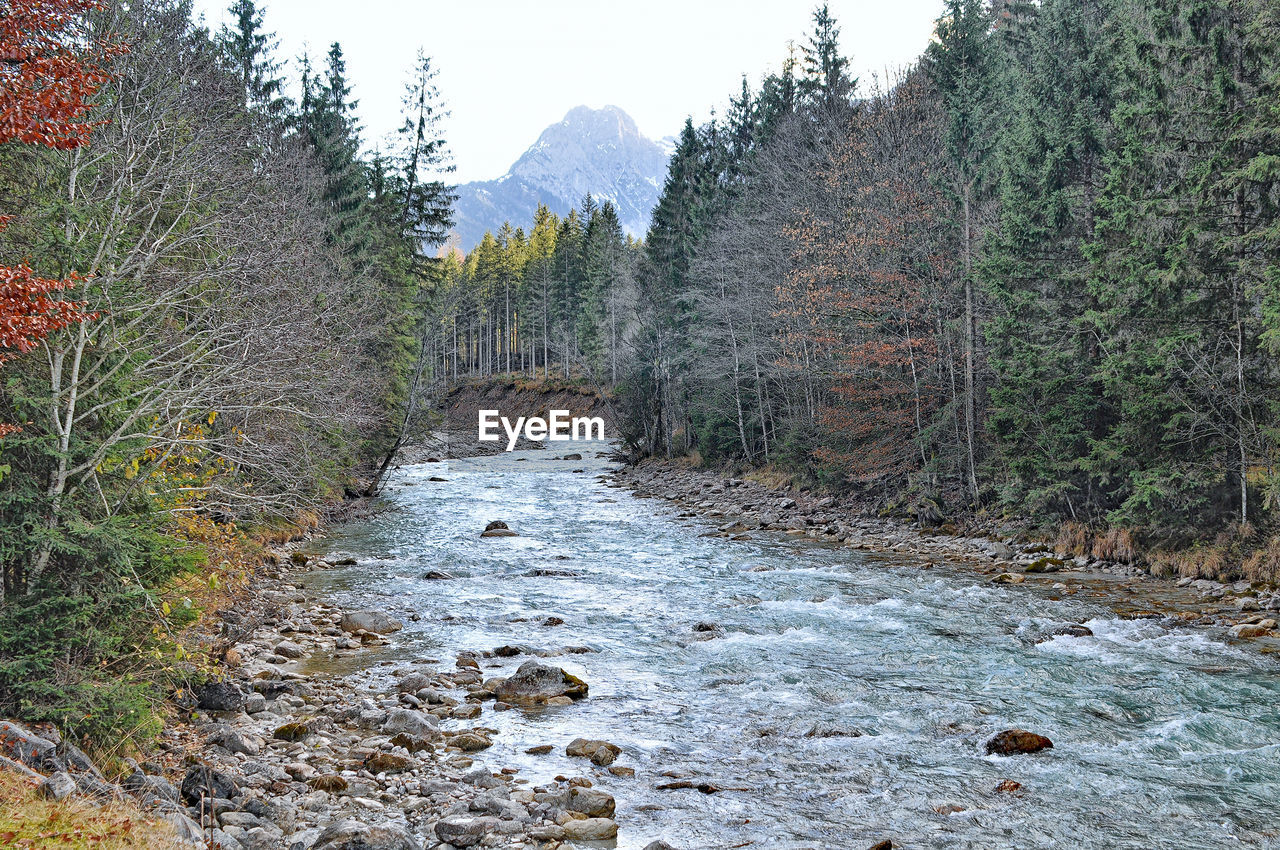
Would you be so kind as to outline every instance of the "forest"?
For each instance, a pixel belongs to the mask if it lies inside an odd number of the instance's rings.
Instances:
[[[298,60],[290,82],[254,0],[235,0],[232,25],[210,32],[181,0],[12,2],[0,18],[0,497],[0,714],[50,721],[98,738],[148,734],[158,684],[153,659],[189,675],[171,632],[199,614],[158,595],[194,573],[211,585],[265,533],[316,517],[342,498],[375,495],[398,450],[431,425],[432,406],[450,383],[503,376],[594,385],[611,395],[633,456],[681,457],[728,469],[778,469],[802,485],[861,495],[873,509],[927,523],[1020,521],[1047,534],[1092,539],[1096,554],[1189,575],[1280,578],[1276,412],[1280,399],[1280,7],[1269,0],[949,0],[919,61],[884,78],[854,79],[827,7],[815,10],[810,32],[757,87],[746,76],[721,116],[683,128],[646,238],[627,238],[610,203],[588,196],[564,217],[542,207],[531,222],[511,222],[464,255],[446,246],[452,217],[444,102],[428,55],[407,63],[402,132],[376,147],[363,137],[341,47]]]
[[[322,59],[300,58],[299,97],[289,98],[272,37],[252,0],[236,0],[229,26],[213,33],[194,20],[188,2],[55,0],[6,4],[0,27],[0,202],[6,227],[0,235],[0,418],[5,433],[0,448],[0,714],[57,722],[69,731],[103,740],[154,733],[154,694],[181,687],[193,673],[174,633],[198,616],[192,590],[171,592],[196,575],[207,591],[254,554],[253,540],[291,523],[308,522],[345,495],[371,494],[413,411],[430,250],[450,227],[449,157],[440,132],[441,103],[429,57],[406,57],[403,128],[380,155],[366,155],[341,47],[335,42]]]
[[[630,441],[640,452],[739,467],[775,466],[813,484],[863,494],[871,503],[936,524],[946,517],[1018,518],[1052,532],[1089,539],[1101,555],[1194,575],[1233,572],[1268,581],[1280,575],[1275,530],[1280,269],[1280,109],[1280,8],[1262,0],[1092,0],[1086,3],[950,0],[920,60],[884,79],[854,80],[839,47],[839,27],[825,6],[815,11],[811,33],[756,90],[745,80],[722,117],[683,129],[650,230],[641,245],[621,238],[609,211],[589,198],[562,222],[542,210],[528,233],[508,225],[446,270],[451,301],[440,301],[440,371],[477,376],[509,371],[570,376],[613,388]]]

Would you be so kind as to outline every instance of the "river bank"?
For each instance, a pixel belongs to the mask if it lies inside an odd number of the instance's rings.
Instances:
[[[1280,591],[1245,581],[1226,583],[1203,579],[1159,579],[1133,565],[1081,555],[1074,556],[1043,544],[961,534],[867,514],[863,505],[826,495],[690,467],[680,462],[653,459],[617,470],[612,480],[643,498],[659,498],[682,507],[681,518],[710,522],[707,534],[733,541],[747,541],[760,534],[772,532],[836,544],[859,551],[886,553],[918,559],[924,567],[943,564],[970,569],[994,583],[1046,590],[1049,600],[1081,594],[1110,606],[1121,617],[1133,619],[1166,619],[1176,624],[1224,629],[1230,639],[1256,641],[1260,652],[1280,653],[1280,641],[1275,632],[1280,609]]]
[[[305,553],[306,543],[275,553],[279,566],[262,572],[233,609],[220,612],[219,634],[236,636],[224,650],[226,675],[188,696],[186,719],[168,726],[151,760],[128,763],[134,770],[119,783],[109,782],[82,753],[58,739],[52,730],[5,724],[4,749],[26,764],[11,766],[39,785],[39,795],[60,801],[74,796],[109,801],[134,800],[149,814],[170,823],[181,840],[225,850],[408,850],[480,846],[553,850],[569,839],[608,840],[616,834],[613,797],[582,775],[533,786],[511,768],[491,769],[471,757],[491,745],[494,730],[475,723],[501,681],[484,681],[478,666],[494,652],[463,652],[451,665],[427,661],[389,671],[395,686],[371,691],[362,677],[326,673],[324,667],[388,645],[404,624],[380,611],[346,611],[304,592],[290,581],[291,574],[338,566]],[[508,685],[496,711],[570,699],[554,692],[520,693],[518,682]],[[613,757],[591,756],[608,743],[597,741],[570,744],[586,762],[626,776],[627,768],[612,765]],[[525,680],[559,669],[534,662],[520,668]],[[505,658],[522,654],[508,647]]]

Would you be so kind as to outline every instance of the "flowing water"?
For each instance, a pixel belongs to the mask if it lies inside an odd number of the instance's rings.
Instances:
[[[562,748],[574,737],[604,738],[621,746],[637,777],[597,779],[618,798],[619,848],[639,848],[659,836],[682,848],[863,848],[886,836],[910,848],[1139,848],[1280,847],[1280,664],[1254,651],[1230,646],[1217,634],[1120,619],[1088,601],[1052,601],[1037,588],[995,586],[972,574],[764,533],[745,543],[699,536],[706,527],[677,519],[672,507],[609,487],[597,477],[610,466],[587,445],[583,461],[557,460],[555,451],[529,451],[407,468],[388,490],[392,511],[342,529],[327,542],[332,552],[357,556],[359,565],[311,574],[307,583],[345,607],[377,607],[407,620],[391,648],[352,659],[374,683],[427,658],[451,669],[455,651],[518,644],[546,649],[585,645],[597,651],[548,659],[590,682],[590,697],[570,707],[485,713],[475,724],[501,729],[494,747],[477,758],[495,768],[512,765],[533,782],[594,770],[585,760],[566,758]],[[982,742],[1009,726],[1048,734],[1056,746],[1042,754],[1005,758],[983,755]],[[668,772],[725,787],[719,794],[656,789]],[[1094,637],[1038,639],[1065,622],[1086,622]],[[521,537],[481,540],[477,532],[491,519],[505,520]],[[522,658],[487,660],[486,677],[513,671]],[[724,635],[701,640],[691,628],[700,621],[717,623]],[[527,756],[522,750],[543,743],[557,746],[550,756]],[[994,790],[1005,778],[1022,784],[1021,796]],[[447,571],[455,580],[423,580],[427,569]],[[559,627],[540,624],[551,614],[565,620]],[[531,576],[536,569],[570,574]]]

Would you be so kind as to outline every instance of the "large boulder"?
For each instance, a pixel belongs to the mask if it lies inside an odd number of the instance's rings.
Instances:
[[[239,786],[233,778],[222,772],[214,770],[202,765],[195,765],[189,769],[180,786],[180,792],[182,800],[192,806],[202,805],[204,801],[215,799],[229,800],[239,794]]]
[[[535,661],[529,661],[520,666],[515,674],[499,683],[494,689],[496,699],[503,702],[521,704],[539,704],[558,697],[577,699],[587,696],[588,686],[584,681],[559,668],[545,665]]]
[[[382,730],[385,735],[392,736],[404,734],[414,739],[434,740],[439,738],[438,719],[433,715],[409,709],[394,709],[389,712],[386,720],[383,724]]]
[[[470,847],[479,844],[487,834],[496,827],[496,818],[488,817],[478,817],[450,816],[439,820],[435,826],[436,837],[442,842],[457,847]]]
[[[378,611],[366,610],[368,611],[347,612],[342,615],[340,622],[341,629],[350,633],[362,630],[377,634],[387,634],[403,629],[403,624],[398,620]]]
[[[619,828],[614,820],[606,818],[589,818],[580,820],[571,820],[564,824],[566,838],[579,841],[602,841],[616,838]]]
[[[160,799],[175,802],[179,801],[179,792],[165,777],[148,775],[139,770],[137,770],[122,781],[121,785],[125,790],[143,797],[150,795]]]
[[[420,843],[410,834],[399,827],[388,825],[370,826],[355,820],[344,820],[329,824],[323,829],[310,850],[422,850]]]
[[[985,750],[988,755],[994,754],[1003,756],[1034,753],[1054,746],[1049,738],[1039,734],[1020,729],[1010,729],[999,732],[985,743]]]
[[[59,771],[66,767],[58,756],[56,743],[19,724],[0,720],[0,754],[36,771]]]
[[[198,707],[208,711],[237,711],[246,704],[246,696],[236,684],[229,682],[210,682],[199,691],[198,700]]]
[[[53,801],[59,801],[71,796],[76,793],[77,789],[76,783],[70,775],[63,771],[58,771],[43,780],[37,788],[37,793],[44,798]]]

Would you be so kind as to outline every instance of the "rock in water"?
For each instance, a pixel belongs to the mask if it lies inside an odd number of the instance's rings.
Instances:
[[[503,681],[494,688],[495,697],[502,702],[529,704],[544,703],[553,698],[562,696],[577,699],[587,696],[588,687],[585,682],[559,668],[543,665],[536,661],[529,661],[520,666],[515,674]]]
[[[511,530],[505,527],[499,528],[487,529],[480,534],[481,538],[511,537],[519,536],[517,532]]]
[[[403,623],[379,611],[360,611],[343,613],[340,623],[342,630],[352,633],[361,630],[377,634],[387,634],[403,629]]]
[[[606,792],[594,788],[572,787],[568,806],[569,810],[587,815],[588,818],[613,818],[616,806],[614,797]]]
[[[355,820],[344,820],[330,824],[323,829],[312,846],[312,850],[422,850],[420,843],[404,830],[398,827],[389,825],[369,826]]]
[[[1255,624],[1240,624],[1230,628],[1229,632],[1232,637],[1238,639],[1245,639],[1266,636],[1270,634],[1275,625],[1275,620],[1266,620]]]
[[[1039,734],[1020,729],[1011,729],[1000,732],[986,742],[985,750],[988,755],[994,754],[1001,755],[1029,754],[1053,747],[1052,741],[1048,738]]]
[[[611,743],[601,740],[578,738],[572,741],[566,748],[566,755],[573,757],[585,757],[590,759],[599,766],[609,766],[622,752],[621,748]]]
[[[496,520],[488,523],[483,531],[504,530],[509,528],[508,524],[503,521]]]

